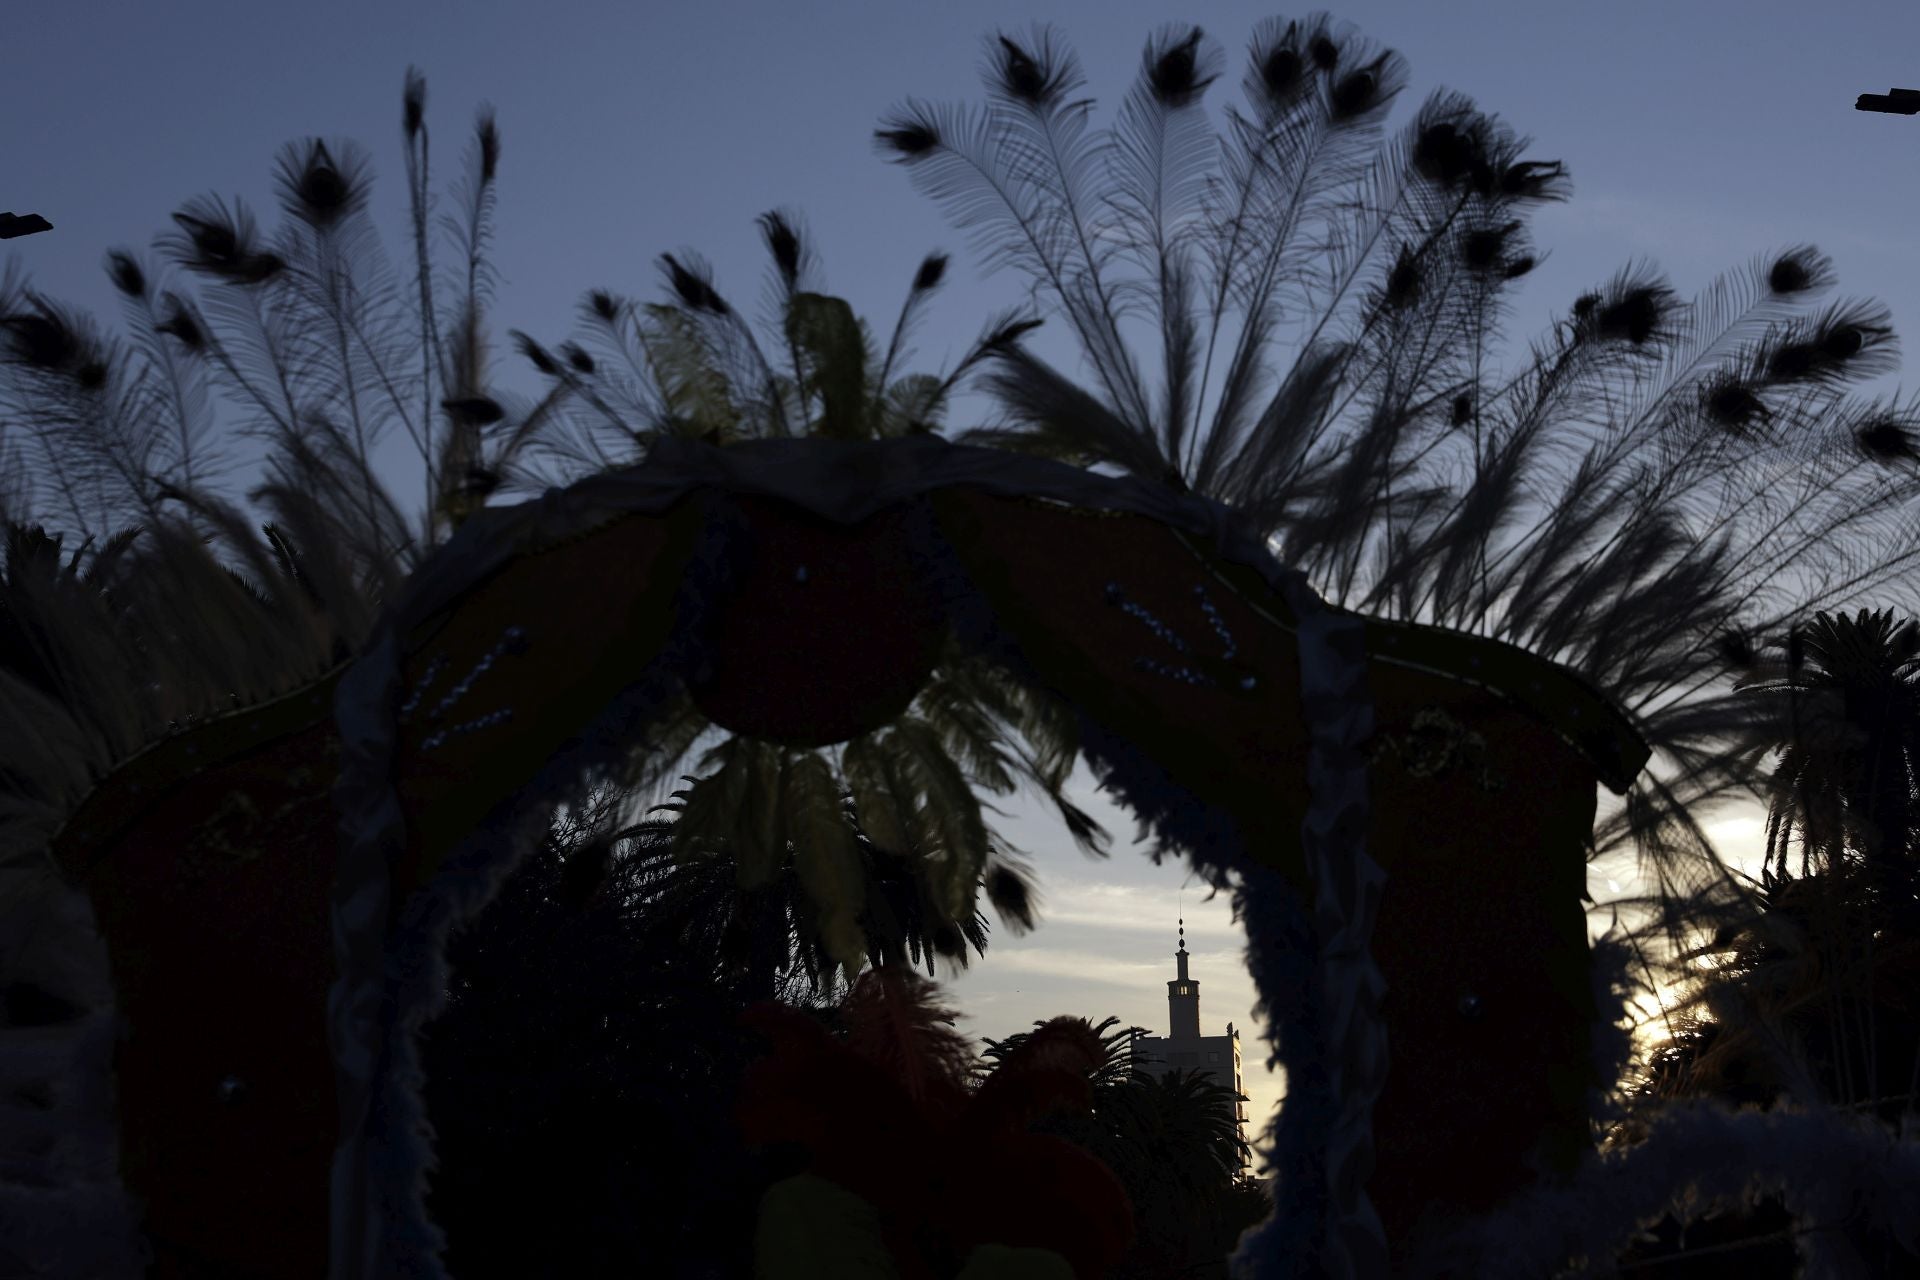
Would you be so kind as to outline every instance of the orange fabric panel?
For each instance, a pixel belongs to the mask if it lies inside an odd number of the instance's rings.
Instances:
[[[1164,525],[1142,516],[1088,512],[1030,499],[1003,499],[955,487],[933,495],[941,524],[973,579],[995,605],[999,622],[1055,692],[1089,710],[1111,730],[1149,747],[1172,776],[1205,803],[1230,810],[1250,834],[1259,833],[1257,856],[1270,857],[1304,890],[1307,881],[1297,827],[1306,805],[1307,736],[1302,717],[1297,642],[1287,630],[1262,621],[1252,606],[1281,610],[1275,597],[1251,602],[1211,575]],[[1213,685],[1194,685],[1135,665],[1142,659],[1217,677]],[[1185,656],[1128,606],[1134,605],[1180,637],[1192,653]],[[1194,587],[1201,587],[1231,639],[1230,647],[1214,629]],[[1118,583],[1122,599],[1108,603],[1107,582]]]

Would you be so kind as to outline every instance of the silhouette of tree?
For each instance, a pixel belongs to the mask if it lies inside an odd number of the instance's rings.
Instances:
[[[585,833],[563,823],[517,868],[479,918],[450,942],[451,986],[447,1008],[423,1033],[426,1111],[436,1134],[436,1169],[430,1178],[429,1208],[448,1239],[445,1260],[451,1274],[608,1274],[618,1271],[728,1277],[749,1271],[751,1255],[728,1247],[751,1214],[767,1173],[734,1132],[730,1112],[733,1092],[752,1046],[732,1021],[747,1000],[713,954],[683,936],[685,921],[613,893],[581,898],[569,874]],[[804,1006],[807,993],[788,984],[782,995]]]
[[[519,1262],[546,1268],[687,1267],[696,1275],[722,1240],[735,1240],[783,1157],[750,1158],[733,1129],[730,1107],[752,1045],[732,1019],[749,1003],[768,1000],[825,1013],[847,996],[791,855],[767,885],[742,889],[732,859],[712,849],[676,856],[671,815],[617,825],[628,794],[608,787],[582,812],[566,814],[449,951],[453,982],[447,1010],[427,1031],[428,1109],[440,1141],[433,1212],[448,1234],[448,1263],[459,1274]],[[864,929],[870,965],[907,961],[929,967],[948,940],[908,860],[863,840]],[[984,955],[987,919],[978,911],[958,936]],[[742,1242],[729,1266],[711,1274],[744,1274],[750,1259]],[[679,810],[685,790],[654,814]]]
[[[1920,757],[1920,625],[1910,620],[1896,626],[1891,610],[1861,610],[1853,617],[1821,613],[1799,630],[1784,659],[1755,669],[1735,685],[1771,702],[1775,721],[1787,719],[1789,734],[1780,743],[1782,757],[1772,776],[1768,830],[1768,864],[1786,875],[1789,835],[1797,828],[1802,834],[1800,873],[1858,863],[1891,894],[1901,893],[1912,857],[1916,819],[1915,764]]]
[[[1682,1009],[1704,1009],[1705,1020],[1657,1063],[1656,1083],[1672,1091],[1757,1088],[1768,1105],[1782,1092],[1799,1101],[1870,1110],[1891,1124],[1917,1109],[1913,1098],[1920,1069],[1920,1027],[1908,992],[1920,948],[1920,902],[1914,873],[1915,757],[1920,744],[1919,629],[1911,622],[1896,626],[1890,610],[1852,616],[1821,614],[1791,637],[1783,659],[1754,663],[1736,688],[1764,704],[1779,747],[1769,810],[1767,857],[1750,917],[1726,923],[1699,957],[1715,961]],[[1788,864],[1796,833],[1800,847],[1797,872]]]
[[[1779,762],[1773,774],[1767,853],[1750,919],[1726,924],[1705,952],[1714,967],[1693,977],[1678,1033],[1654,1053],[1639,1095],[1654,1102],[1702,1096],[1768,1109],[1784,1096],[1803,1106],[1829,1106],[1872,1115],[1894,1130],[1920,1109],[1920,1011],[1911,994],[1920,975],[1920,914],[1913,873],[1914,745],[1920,730],[1913,687],[1920,636],[1911,622],[1896,626],[1891,612],[1861,610],[1853,617],[1821,613],[1791,637],[1782,658],[1754,663],[1735,687],[1764,702],[1778,738]],[[1792,1273],[1791,1222],[1775,1198],[1750,1215],[1725,1215],[1703,1231],[1682,1232],[1671,1220],[1657,1227],[1643,1257],[1727,1245],[1726,1266],[1752,1266],[1758,1249],[1770,1249],[1779,1274]],[[1892,1242],[1860,1236],[1854,1247],[1891,1267],[1899,1254]],[[1796,834],[1800,845],[1797,873],[1788,863]],[[1743,1238],[1753,1243],[1736,1257],[1730,1246]]]
[[[1876,930],[1872,883],[1860,869],[1840,863],[1796,877],[1769,868],[1763,872],[1753,918],[1730,928],[1711,946],[1713,968],[1693,975],[1692,989],[1674,1012],[1676,1033],[1654,1050],[1627,1121],[1613,1141],[1637,1142],[1651,1108],[1696,1097],[1770,1111],[1784,1099],[1798,1106],[1870,1115],[1886,1125],[1890,1139],[1914,1110],[1914,1077],[1920,1058],[1920,1010],[1912,996],[1920,977],[1920,943],[1907,920],[1885,918]],[[1842,1230],[1875,1274],[1899,1274],[1914,1262],[1895,1242],[1856,1223],[1797,1223],[1775,1195],[1746,1210],[1727,1209],[1683,1229],[1671,1216],[1654,1226],[1622,1262],[1686,1256],[1689,1275],[1797,1275],[1800,1269],[1795,1240],[1809,1230]]]
[[[707,949],[743,979],[749,999],[773,999],[780,979],[803,980],[809,999],[835,995],[835,962],[792,843],[768,875],[744,886],[734,861],[724,850],[687,843],[679,826],[689,792],[683,789],[653,811],[662,815],[596,837],[579,855],[585,877],[594,876],[593,861],[604,857],[619,892],[644,893],[649,909],[686,922],[687,943]],[[988,920],[977,908],[966,922],[949,921],[916,864],[923,851],[881,851],[861,830],[851,791],[841,795],[845,819],[854,827],[860,878],[858,924],[868,965],[899,964],[924,965],[931,977],[939,954],[964,967],[967,946],[984,955]],[[988,895],[1015,930],[1031,927],[1034,891],[1025,869],[1002,856],[987,878]]]

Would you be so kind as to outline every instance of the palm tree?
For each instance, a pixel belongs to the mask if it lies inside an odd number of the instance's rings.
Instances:
[[[586,893],[576,867],[594,832],[584,815],[572,814],[514,870],[485,910],[449,942],[450,987],[446,1010],[423,1030],[424,1103],[437,1140],[429,1203],[434,1220],[447,1234],[446,1264],[454,1275],[492,1272],[598,1274],[619,1270],[667,1274],[739,1274],[751,1263],[726,1248],[750,1214],[768,1174],[735,1133],[729,1114],[740,1073],[751,1058],[752,1044],[733,1022],[746,1000],[714,954],[684,939],[686,920],[620,892]],[[779,993],[796,1006],[808,1005],[804,986],[788,983]]]
[[[602,891],[617,894],[636,909],[683,922],[683,944],[712,954],[743,981],[745,999],[773,999],[783,978],[790,985],[803,979],[807,999],[829,998],[843,991],[825,932],[828,921],[813,899],[819,890],[808,882],[801,840],[790,841],[773,869],[743,885],[735,860],[726,850],[700,845],[682,823],[691,791],[684,788],[638,823],[598,832],[572,857],[584,882],[605,881]],[[923,966],[933,977],[936,954],[964,967],[967,946],[984,955],[988,931],[986,914],[976,909],[964,923],[948,920],[917,848],[905,855],[877,847],[861,827],[851,790],[840,795],[844,820],[855,834],[859,882],[846,893],[859,903],[854,922],[861,934],[866,965],[904,964]],[[1010,928],[1032,928],[1035,890],[1023,865],[1009,854],[997,851],[984,881],[989,898]]]
[[[1920,638],[1913,623],[1895,624],[1892,612],[1861,610],[1855,616],[1820,614],[1790,637],[1784,658],[1753,663],[1735,687],[1761,702],[1778,744],[1779,762],[1773,772],[1766,855],[1750,919],[1729,923],[1701,954],[1713,967],[1686,975],[1692,988],[1678,1008],[1678,1031],[1654,1052],[1638,1094],[1647,1104],[1701,1096],[1770,1109],[1779,1098],[1871,1114],[1894,1129],[1915,1112],[1920,1079],[1920,1013],[1909,994],[1920,971],[1920,917],[1913,879],[1913,748],[1920,729],[1913,688]],[[1732,1244],[1727,1232],[1773,1241],[1783,1267],[1791,1262],[1791,1223],[1775,1199],[1754,1216],[1728,1219],[1707,1234],[1691,1233],[1689,1247]],[[1654,1234],[1664,1253],[1680,1249],[1680,1232],[1671,1221]],[[1860,1240],[1871,1256],[1892,1249],[1888,1241]],[[1788,863],[1796,833],[1801,847],[1797,870]]]
[[[1910,927],[1880,915],[1869,876],[1843,862],[1792,876],[1769,866],[1760,877],[1753,916],[1729,927],[1706,949],[1712,968],[1692,972],[1685,997],[1668,1013],[1675,1031],[1653,1051],[1624,1122],[1609,1142],[1628,1146],[1643,1137],[1647,1120],[1662,1106],[1705,1097],[1732,1106],[1772,1110],[1783,1098],[1803,1108],[1830,1108],[1878,1119],[1892,1138],[1913,1115],[1920,1067],[1920,1012],[1911,995],[1920,976],[1920,941]],[[1621,1259],[1623,1264],[1699,1254],[1689,1267],[1724,1266],[1726,1275],[1798,1275],[1795,1242],[1808,1232],[1840,1230],[1877,1274],[1896,1274],[1912,1262],[1895,1241],[1858,1223],[1798,1223],[1775,1195],[1748,1208],[1722,1212],[1684,1229],[1668,1216]],[[1687,1274],[1718,1275],[1720,1271],[1690,1270]]]
[[[1322,16],[1257,25],[1224,135],[1217,134],[1202,100],[1225,63],[1199,27],[1168,28],[1153,36],[1113,128],[1091,129],[1080,66],[1052,32],[989,38],[983,110],[906,102],[876,130],[876,145],[973,235],[990,268],[1014,267],[1066,318],[1092,376],[1085,386],[1020,347],[994,351],[988,383],[1011,420],[958,438],[1127,472],[1225,503],[1342,607],[1492,635],[1569,665],[1630,711],[1657,755],[1620,807],[1597,824],[1595,854],[1635,847],[1658,924],[1678,951],[1701,913],[1738,910],[1745,897],[1697,824],[1703,807],[1764,789],[1748,704],[1715,687],[1739,654],[1804,613],[1902,583],[1920,547],[1908,531],[1915,407],[1847,399],[1846,388],[1893,366],[1888,310],[1860,300],[1810,306],[1833,282],[1830,260],[1809,245],[1761,258],[1686,302],[1642,263],[1581,297],[1509,374],[1491,363],[1509,289],[1539,261],[1525,235],[1528,214],[1571,190],[1562,164],[1522,158],[1526,142],[1459,93],[1435,91],[1394,135],[1382,123],[1408,78],[1403,59]],[[1286,321],[1292,363],[1273,360]],[[1136,353],[1126,335],[1139,325],[1153,337]]]
[[[1126,1154],[1119,1165],[1141,1181],[1136,1201],[1141,1239],[1133,1275],[1188,1274],[1196,1264],[1220,1264],[1236,1244],[1238,1232],[1223,1240],[1246,1151],[1235,1117],[1236,1103],[1245,1097],[1196,1071],[1171,1070],[1161,1074],[1138,1076],[1110,1098],[1103,1119],[1111,1142]],[[1256,1218],[1238,1223],[1242,1230],[1269,1216],[1270,1204]]]
[[[1801,1099],[1875,1111],[1891,1124],[1915,1109],[1914,1094],[1920,1086],[1920,1029],[1904,990],[1920,940],[1920,903],[1914,871],[1915,761],[1920,757],[1919,626],[1895,623],[1893,612],[1861,610],[1855,616],[1820,614],[1790,637],[1783,659],[1754,663],[1735,687],[1761,705],[1780,755],[1771,782],[1767,851],[1752,916],[1725,926],[1706,951],[1720,961],[1697,985],[1694,1002],[1712,1012],[1713,1053],[1686,1058],[1709,1088],[1722,1064],[1743,1060],[1781,1090]],[[1800,846],[1797,872],[1788,862],[1796,832]]]
[[[1768,828],[1768,863],[1785,875],[1789,834],[1797,828],[1803,833],[1800,873],[1858,861],[1890,892],[1897,890],[1912,859],[1914,831],[1920,812],[1916,807],[1914,766],[1920,755],[1920,627],[1913,619],[1896,625],[1892,610],[1860,611],[1853,617],[1819,612],[1797,635],[1784,660],[1754,669],[1735,685],[1771,702],[1775,720],[1788,719],[1789,735],[1781,741],[1782,759],[1773,773]]]

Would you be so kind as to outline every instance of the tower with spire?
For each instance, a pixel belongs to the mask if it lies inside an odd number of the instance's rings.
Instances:
[[[1240,1039],[1232,1023],[1228,1022],[1225,1035],[1207,1036],[1201,1034],[1198,981],[1191,977],[1184,939],[1184,913],[1178,917],[1178,946],[1175,954],[1176,976],[1168,982],[1169,1036],[1136,1035],[1132,1045],[1134,1068],[1156,1075],[1170,1071],[1199,1072],[1245,1098]],[[1235,1119],[1243,1142],[1246,1137],[1246,1102],[1235,1102]]]
[[[1189,978],[1189,955],[1184,946],[1184,920],[1182,915],[1179,920],[1179,944],[1175,955],[1177,970],[1176,978],[1168,982],[1170,1039],[1179,1040],[1199,1040],[1200,1034],[1198,982]]]

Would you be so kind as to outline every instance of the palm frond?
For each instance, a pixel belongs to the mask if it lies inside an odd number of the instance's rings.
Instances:
[[[811,752],[796,755],[782,773],[773,804],[758,796],[748,799],[764,808],[748,810],[749,815],[776,814],[791,827],[795,870],[817,913],[818,926],[827,953],[850,978],[859,971],[866,954],[866,940],[858,922],[864,904],[864,883],[854,831],[843,818],[839,785],[826,759]]]

